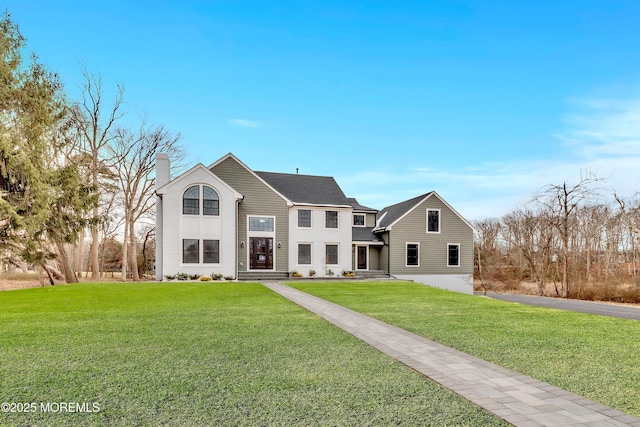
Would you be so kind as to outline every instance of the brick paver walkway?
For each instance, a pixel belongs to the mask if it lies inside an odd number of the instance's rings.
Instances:
[[[553,386],[434,342],[404,330],[279,283],[269,282],[263,285],[321,317],[372,346],[403,363],[510,423],[517,426],[604,426],[631,426],[640,427],[640,419]]]

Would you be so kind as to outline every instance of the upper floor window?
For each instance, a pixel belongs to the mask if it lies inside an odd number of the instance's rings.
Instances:
[[[203,185],[203,215],[219,216],[219,198],[217,193],[211,188]]]
[[[183,214],[192,215],[200,215],[200,185],[195,185],[188,188],[183,194]],[[203,186],[202,197],[203,215],[218,216],[219,214],[219,197],[215,190],[207,186]]]
[[[298,227],[303,228],[307,228],[311,227],[311,210],[307,210],[301,209],[303,210],[298,210]]]
[[[325,227],[328,228],[338,228],[338,212],[336,211],[326,211],[326,220]]]
[[[365,215],[363,214],[354,214],[353,217],[353,226],[358,227],[364,227],[365,225]]]
[[[199,215],[199,201],[200,195],[199,186],[195,185],[195,186],[190,187],[184,192],[183,197],[183,214],[195,215]]]
[[[427,210],[427,233],[440,233],[440,212],[439,208],[434,210]]]

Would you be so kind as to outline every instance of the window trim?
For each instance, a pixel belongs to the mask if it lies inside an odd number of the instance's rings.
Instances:
[[[331,230],[335,230],[339,229],[339,211],[335,210],[329,210],[325,211],[325,229]],[[334,227],[328,227],[328,219],[329,221],[328,215],[331,211],[335,213],[335,220],[336,226]]]
[[[308,266],[312,265],[312,261],[313,259],[312,257],[313,247],[312,243],[303,242],[299,242],[297,245],[297,265],[302,266]],[[309,263],[301,263],[300,260],[300,246],[302,246],[303,245],[308,246],[309,248]]]
[[[442,218],[441,209],[437,208],[438,209],[427,208],[426,213],[426,233],[429,234],[439,234],[441,233],[442,223]],[[430,211],[438,212],[438,230],[436,231],[430,231],[429,228],[429,212],[432,212]]]
[[[420,267],[420,242],[406,242],[405,245],[405,267],[411,268]],[[417,254],[416,258],[417,264],[410,264],[408,263],[409,259],[408,246],[411,245],[416,245]]]
[[[340,264],[340,257],[339,259],[340,253],[340,245],[337,243],[325,243],[325,264],[334,266]],[[335,246],[336,248],[336,262],[334,263],[329,263],[328,254],[328,247],[330,246]]]
[[[311,209],[298,209],[297,212],[298,212],[297,217],[298,215],[297,222],[297,228],[305,229],[309,229],[312,228],[312,213]],[[300,225],[300,213],[303,212],[309,212],[309,224],[308,226],[304,226]]]
[[[447,261],[447,267],[455,268],[459,268],[461,265],[461,247],[460,243],[447,243],[447,251],[446,255]],[[456,265],[454,264],[450,264],[450,254],[449,256],[450,247],[457,247],[457,258],[458,264]]]
[[[352,226],[355,227],[366,227],[366,214],[362,213],[353,213],[352,218]],[[355,222],[355,218],[356,216],[360,216],[363,217],[363,224],[361,225],[356,225]]]

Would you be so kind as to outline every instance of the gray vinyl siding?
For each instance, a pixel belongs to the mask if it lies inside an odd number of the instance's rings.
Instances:
[[[380,268],[379,258],[380,256],[380,248],[376,246],[370,246],[368,255],[369,257],[369,269],[372,270],[379,270]]]
[[[232,158],[228,158],[211,168],[213,172],[245,197],[239,204],[238,215],[238,242],[246,242],[245,248],[241,248],[238,243],[238,271],[248,271],[247,258],[248,247],[247,230],[247,215],[276,216],[276,237],[274,242],[275,260],[276,271],[288,271],[288,231],[289,227],[288,220],[288,209],[286,201]],[[281,249],[277,248],[277,243],[281,243]]]
[[[473,274],[473,231],[463,220],[436,197],[432,196],[419,205],[392,227],[391,234],[391,274]],[[427,212],[428,209],[440,209],[440,233],[426,233]],[[406,267],[406,243],[419,243],[419,267]],[[447,267],[448,244],[460,244],[460,267]]]
[[[366,213],[365,216],[365,223],[366,227],[375,227],[376,223],[376,214],[374,213]]]
[[[378,256],[379,264],[378,269],[390,273],[389,266],[389,245],[389,232],[385,232],[380,235],[386,244],[380,248],[379,258]]]

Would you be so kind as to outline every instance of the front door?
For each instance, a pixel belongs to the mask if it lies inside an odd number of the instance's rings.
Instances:
[[[273,267],[273,238],[265,237],[252,237],[249,239],[250,261],[250,269],[266,269],[271,270]]]
[[[360,270],[366,270],[367,268],[367,257],[368,247],[366,246],[357,246],[357,269]]]

